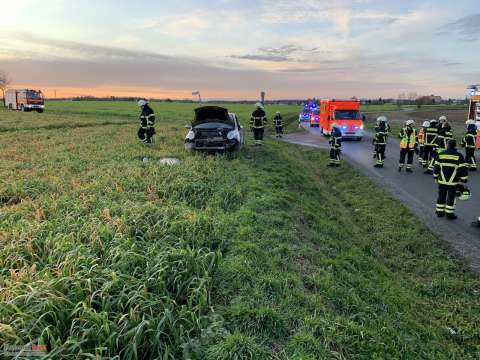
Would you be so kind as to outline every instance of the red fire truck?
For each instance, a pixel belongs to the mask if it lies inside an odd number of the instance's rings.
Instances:
[[[44,97],[42,92],[40,91],[28,89],[17,90],[13,89],[10,89],[5,92],[5,105],[8,109],[13,110],[19,110],[23,112],[32,111],[36,111],[42,113],[45,107],[44,102]]]
[[[364,133],[364,122],[360,111],[361,105],[360,100],[345,100],[325,99],[320,101],[320,126],[321,130],[324,135],[330,135],[334,123],[338,124],[342,132],[342,136],[345,138],[353,138],[359,141],[362,140]]]

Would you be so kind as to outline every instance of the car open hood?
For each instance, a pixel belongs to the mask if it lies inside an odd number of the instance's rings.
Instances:
[[[226,108],[215,106],[204,106],[194,110],[195,114],[195,117],[192,123],[192,128],[200,124],[207,123],[211,122],[222,123],[229,125],[233,127],[236,125],[229,115],[228,111]]]

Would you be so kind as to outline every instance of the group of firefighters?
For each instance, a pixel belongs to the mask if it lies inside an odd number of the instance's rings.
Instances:
[[[425,169],[425,174],[432,174],[438,186],[438,198],[436,206],[436,213],[438,217],[445,217],[451,220],[457,219],[455,212],[456,197],[467,201],[471,196],[470,191],[466,186],[469,171],[477,171],[477,166],[475,156],[475,152],[477,145],[477,131],[480,131],[480,124],[472,120],[466,121],[466,132],[460,144],[465,148],[465,157],[457,149],[457,142],[454,138],[452,130],[445,115],[436,120],[425,121],[417,132],[414,120],[408,120],[399,132],[400,144],[400,158],[398,168],[399,173],[405,168],[407,173],[413,173],[412,169],[415,152],[419,157],[419,162]],[[385,154],[388,138],[391,130],[386,116],[382,116],[377,119],[373,143],[375,148],[374,155],[376,168],[382,168],[385,163]],[[341,149],[342,134],[339,126],[334,124],[330,139],[331,149],[329,166],[339,166]],[[476,225],[480,227],[480,217]]]
[[[477,170],[475,155],[477,136],[477,131],[480,131],[480,125],[472,120],[466,121],[467,128],[461,144],[465,149],[465,158],[457,149],[457,144],[446,116],[442,116],[437,120],[425,121],[417,132],[414,120],[408,120],[399,132],[400,144],[400,158],[398,168],[399,173],[405,168],[407,173],[411,173],[415,154],[418,154],[419,162],[425,169],[425,174],[432,174],[438,185],[438,198],[436,208],[437,216],[453,220],[457,218],[455,211],[456,198],[465,199],[470,198],[470,191],[465,185],[468,180],[468,172]],[[387,142],[391,129],[386,116],[381,116],[377,118],[373,143],[375,148],[374,155],[376,168],[384,167]],[[155,134],[155,116],[154,112],[146,100],[140,100],[137,105],[141,108],[140,123],[138,134],[140,141],[149,146]],[[254,143],[257,147],[263,145],[264,132],[267,125],[267,116],[262,103],[257,103],[250,119],[250,129],[253,133]],[[342,132],[338,124],[333,124],[330,139],[331,148],[329,167],[339,167],[342,143]],[[276,137],[281,138],[283,134],[283,120],[280,112],[276,112],[273,123],[276,131]]]
[[[140,119],[140,127],[138,131],[138,137],[140,141],[146,145],[151,145],[153,141],[153,137],[156,133],[155,128],[155,115],[153,110],[149,105],[148,101],[139,99],[138,104],[141,110]],[[252,114],[250,120],[250,129],[253,133],[254,139],[254,143],[257,147],[263,145],[264,134],[267,123],[267,118],[263,103],[255,103],[255,109]],[[283,119],[280,112],[277,111],[274,117],[273,122],[277,138],[282,138],[283,134]]]

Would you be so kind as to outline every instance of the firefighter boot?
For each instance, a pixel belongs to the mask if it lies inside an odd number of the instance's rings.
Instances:
[[[458,217],[453,213],[448,213],[447,215],[447,219],[450,220],[456,220]]]

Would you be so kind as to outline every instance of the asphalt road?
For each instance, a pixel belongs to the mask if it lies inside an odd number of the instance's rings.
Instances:
[[[415,213],[437,235],[459,256],[465,261],[468,267],[475,271],[480,273],[480,229],[470,225],[480,216],[480,173],[470,173],[468,185],[474,196],[468,201],[457,201],[456,213],[459,218],[454,221],[436,218],[435,207],[437,197],[437,187],[431,175],[424,175],[424,170],[418,163],[416,157],[412,175],[405,172],[398,173],[399,141],[392,135],[388,141],[385,167],[381,169],[374,168],[373,149],[372,140],[374,135],[367,132],[362,142],[345,140],[342,145],[342,157],[374,181],[386,189]],[[330,149],[327,139],[321,135],[319,129],[305,125],[305,131],[286,135],[283,140],[291,143],[323,149]]]

